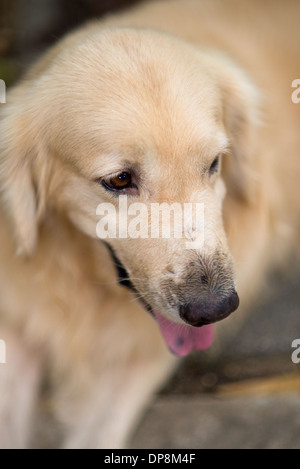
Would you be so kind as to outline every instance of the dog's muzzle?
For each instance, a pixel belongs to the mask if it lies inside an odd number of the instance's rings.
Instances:
[[[227,317],[239,307],[239,298],[237,292],[234,290],[227,295],[226,297],[221,299],[215,298],[205,300],[201,300],[192,303],[188,303],[179,307],[179,312],[181,319],[191,326],[198,327],[219,321]]]

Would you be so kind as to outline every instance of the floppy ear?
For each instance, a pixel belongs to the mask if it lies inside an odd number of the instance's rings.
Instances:
[[[257,163],[257,158],[258,154],[257,149],[257,134],[261,121],[259,107],[262,98],[259,91],[250,81],[244,72],[234,64],[226,63],[219,78],[223,102],[223,108],[224,124],[227,132],[230,138],[231,156],[224,157],[224,177],[227,187],[228,193],[235,197],[239,197],[242,201],[250,202],[254,198],[256,191],[256,183],[258,178]]]
[[[34,125],[28,116],[22,114],[21,105],[15,103],[11,105],[7,104],[0,114],[0,175],[1,201],[8,216],[8,221],[10,224],[17,248],[17,254],[29,255],[33,253],[36,246],[38,234],[38,219],[43,209],[44,203],[44,197],[39,188],[40,184],[35,183],[34,178],[34,171],[41,160],[41,150],[36,142],[36,135],[34,135]]]

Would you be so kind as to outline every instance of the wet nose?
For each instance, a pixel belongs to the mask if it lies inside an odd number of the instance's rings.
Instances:
[[[195,327],[199,327],[204,325],[222,320],[238,308],[239,304],[239,298],[237,292],[234,290],[224,298],[208,298],[195,302],[190,303],[180,306],[179,313],[181,318],[188,324]]]

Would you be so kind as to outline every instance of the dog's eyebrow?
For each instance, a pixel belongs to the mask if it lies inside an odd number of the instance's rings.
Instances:
[[[228,137],[228,136],[223,133],[219,132],[216,136],[217,144],[219,148],[219,153],[226,153],[229,151],[230,147],[230,141]]]
[[[228,136],[222,132],[216,132],[216,133],[209,138],[208,138],[206,142],[202,144],[202,149],[203,153],[209,160],[213,157],[216,157],[217,155],[226,154],[230,152],[230,140]]]
[[[93,166],[94,166],[94,170],[93,170],[91,178],[94,180],[101,179],[108,176],[112,175],[116,175],[124,171],[130,171],[137,175],[140,173],[139,165],[128,160],[123,160],[119,159],[118,161],[116,157],[113,157],[113,162],[106,163],[105,158],[102,157],[99,161],[99,165],[96,160]]]

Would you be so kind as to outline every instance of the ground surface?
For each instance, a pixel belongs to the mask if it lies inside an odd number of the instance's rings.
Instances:
[[[186,359],[173,378],[156,398],[137,430],[131,444],[132,448],[168,449],[265,448],[300,448],[300,364],[293,363],[291,357],[294,350],[291,346],[293,340],[300,337],[300,300],[299,275],[283,283],[276,280],[276,292],[267,300],[262,301],[249,317],[230,345],[220,350],[213,359],[205,354],[197,353]]]

